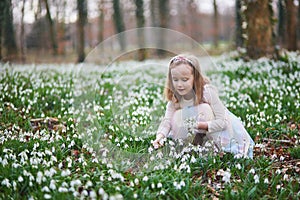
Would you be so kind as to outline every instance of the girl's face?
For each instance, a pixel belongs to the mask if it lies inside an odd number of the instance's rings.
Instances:
[[[193,73],[193,69],[190,65],[186,64],[180,64],[171,69],[171,76],[173,85],[177,93],[182,96],[186,99],[190,99],[194,96],[193,85],[194,80]]]

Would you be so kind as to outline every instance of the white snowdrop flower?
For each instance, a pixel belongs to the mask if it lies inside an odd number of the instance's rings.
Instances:
[[[68,192],[68,189],[64,187],[59,187],[58,190],[60,193],[64,193]]]
[[[269,182],[268,178],[265,178],[264,181],[265,184],[269,184]]]
[[[153,183],[151,183],[151,188],[154,189],[155,189],[155,184]]]
[[[276,188],[277,190],[281,189],[281,185],[277,185]]]
[[[81,185],[82,184],[80,180],[78,179],[74,180],[73,179],[70,183],[71,187],[75,187]]]
[[[68,169],[64,170],[62,170],[61,175],[61,176],[66,177],[64,176],[69,176],[71,173],[72,172]]]
[[[113,165],[110,163],[108,163],[107,166],[107,168],[113,168]]]
[[[287,174],[286,173],[283,177],[283,180],[287,181],[289,179],[289,175]]]
[[[271,159],[276,159],[277,157],[276,153],[275,155],[274,153],[271,157]]]
[[[86,188],[93,186],[93,184],[90,180],[86,183],[85,187],[88,187]]]
[[[18,179],[19,182],[23,182],[23,180],[24,180],[22,176],[19,176]]]
[[[52,153],[50,150],[46,149],[45,152],[46,155],[50,155],[51,157]]]
[[[280,156],[279,160],[280,158],[280,161],[282,161],[286,158],[284,156]]]
[[[44,194],[44,199],[51,199],[53,197],[49,194]]]
[[[43,177],[43,173],[39,171],[37,174],[36,181],[38,184],[41,184]]]
[[[83,190],[81,193],[81,196],[88,196],[88,191],[87,190]]]
[[[138,198],[138,194],[134,193],[133,198],[136,199]]]
[[[192,163],[196,163],[197,160],[196,160],[194,156],[192,156],[190,162]]]
[[[101,180],[99,181],[104,181],[104,176],[102,174],[99,179]]]
[[[165,191],[163,190],[161,190],[159,194],[161,195],[165,195]]]
[[[150,146],[148,149],[148,153],[151,154],[153,152],[153,148]]]
[[[255,171],[252,167],[249,172],[253,174],[255,174]]]
[[[42,192],[50,192],[50,189],[46,186],[45,185],[42,189]]]
[[[254,177],[254,182],[255,184],[259,183],[259,176],[256,174]]]
[[[7,164],[8,166],[8,162],[6,158],[2,160],[2,165],[4,168]]]
[[[162,188],[162,183],[160,181],[157,185],[157,188]]]
[[[175,181],[174,183],[173,181],[173,187],[174,185],[175,189],[180,190],[181,188],[181,184],[179,184]]]
[[[239,162],[237,165],[236,163],[236,168],[240,170],[241,168],[241,166]]]
[[[60,170],[63,166],[63,164],[61,163],[60,164],[59,162],[58,167]]]
[[[12,182],[13,188],[13,190],[17,190],[17,185],[16,181],[14,181]]]
[[[89,192],[89,194],[90,198],[95,199],[97,198],[97,196],[96,192],[92,190],[92,191]]]
[[[53,162],[57,162],[57,158],[56,157],[52,155],[50,161]]]
[[[92,162],[95,163],[99,163],[99,162],[98,158],[94,157],[96,158],[93,158]]]
[[[11,185],[8,179],[6,177],[1,183],[1,185],[5,186],[9,188],[11,187]]]
[[[12,166],[13,168],[17,168],[21,167],[21,165],[17,163],[13,163]]]
[[[224,183],[229,183],[230,181],[231,174],[229,170],[225,171],[224,170],[222,181],[226,182]]]
[[[130,186],[133,187],[134,187],[134,184],[131,180],[130,182]]]
[[[122,194],[116,194],[114,195],[109,197],[109,200],[123,200],[123,198]]]
[[[163,157],[163,153],[162,152],[158,152],[156,156],[157,158],[162,159]]]
[[[33,200],[35,199],[31,196],[27,199],[29,200]]]
[[[55,190],[56,190],[56,181],[55,180],[51,180],[50,183],[50,187],[49,185],[50,189]]]
[[[146,182],[147,181],[149,180],[147,176],[144,176],[142,180]]]
[[[139,179],[137,178],[136,177],[134,181],[135,185],[138,185],[139,183]]]
[[[281,174],[281,170],[279,169],[277,169],[275,173],[277,174]]]
[[[180,186],[184,187],[185,186],[185,182],[183,180],[180,182]]]

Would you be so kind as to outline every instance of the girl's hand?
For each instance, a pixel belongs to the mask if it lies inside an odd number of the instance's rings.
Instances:
[[[159,134],[155,137],[157,138],[152,142],[152,146],[153,145],[155,149],[157,149],[162,146],[163,146],[163,141],[164,135],[163,134]]]
[[[208,131],[208,123],[203,121],[201,121],[197,123],[196,128],[196,129],[205,130],[203,131]]]

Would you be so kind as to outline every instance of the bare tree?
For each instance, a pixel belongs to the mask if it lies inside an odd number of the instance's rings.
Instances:
[[[242,21],[243,23],[241,9],[242,4],[242,0],[236,0],[235,3],[235,43],[236,47],[242,47],[244,46],[244,42],[242,34],[243,34]]]
[[[125,27],[123,19],[122,11],[120,7],[120,3],[119,0],[113,0],[113,5],[114,13],[113,15],[115,26],[117,33],[121,33],[121,32],[125,31]],[[122,51],[125,50],[126,46],[125,35],[123,34],[119,34],[119,38],[120,46]]]
[[[104,0],[100,0],[99,3],[98,7],[99,7],[99,25],[98,38],[100,44],[104,39],[104,16],[105,18],[104,11],[105,13],[104,4]]]
[[[247,54],[250,58],[255,59],[265,56],[273,56],[274,52],[273,36],[272,23],[272,15],[273,11],[271,5],[271,0],[261,0],[257,1],[249,0],[245,0],[246,5],[247,9],[246,10],[247,34],[247,44],[246,46],[247,50]]]
[[[64,55],[65,53],[65,33],[66,25],[65,21],[66,15],[67,1],[65,0],[55,0],[54,3],[55,3],[56,11],[56,18],[55,16],[56,22],[56,30],[57,46],[57,53],[60,55]]]
[[[53,21],[51,15],[49,6],[48,1],[49,0],[43,0],[46,8],[46,17],[49,24],[49,27],[50,37],[52,49],[54,55],[57,55],[57,43],[56,34]]]
[[[145,60],[146,56],[146,52],[144,47],[145,43],[145,41],[144,30],[141,28],[143,28],[145,24],[144,11],[144,4],[143,0],[135,0],[136,10],[136,19],[137,25],[138,45],[139,46],[138,53],[138,60],[140,61]]]
[[[25,35],[24,18],[24,14],[25,4],[25,0],[22,0],[21,15],[21,20],[20,37],[20,49],[21,57],[21,61],[24,63],[26,59],[25,54]]]
[[[151,25],[154,27],[158,27],[159,25],[159,17],[158,19],[159,15],[158,2],[157,0],[150,0],[150,5],[151,21]]]
[[[15,35],[13,23],[13,17],[11,0],[4,0],[5,4],[4,9],[4,27],[4,46],[6,49],[6,59],[9,60],[14,60],[17,56],[17,51],[18,53],[15,37]]]
[[[285,45],[287,38],[286,21],[286,11],[285,0],[278,0],[278,27],[277,32],[278,44],[283,45]]]
[[[285,0],[287,12],[287,32],[288,36],[286,37],[288,38],[287,45],[287,49],[293,51],[295,51],[297,48],[297,38],[296,31],[297,33],[296,26],[297,26],[296,7],[293,0]]]
[[[169,11],[168,5],[169,1],[167,0],[160,0],[159,3],[159,26],[162,28],[166,28],[168,27]],[[165,54],[165,50],[164,52],[165,46],[165,33],[164,29],[160,29],[160,32],[158,37],[158,41],[160,49],[157,50],[157,55],[163,57]]]
[[[3,34],[2,36],[3,31],[5,12],[5,1],[0,1],[0,61],[1,61],[3,57],[2,54],[2,38]]]
[[[36,21],[41,18],[42,9],[41,2],[43,0],[37,0],[37,7],[35,7],[35,0],[31,0],[31,10],[35,11],[34,12],[35,21]]]
[[[77,0],[78,19],[77,21],[78,39],[78,44],[77,51],[78,57],[77,62],[83,62],[85,58],[85,53],[84,49],[85,45],[84,46],[85,42],[84,36],[85,37],[84,29],[87,19],[87,4],[86,0]]]
[[[298,26],[297,31],[297,42],[298,46],[297,44],[298,49],[300,49],[300,0],[298,0],[298,15],[297,19],[298,17],[297,22],[297,28]]]
[[[219,19],[218,8],[216,0],[213,0],[214,16],[213,20],[214,22],[214,32],[213,30],[214,35],[213,39],[214,43],[214,46],[217,47],[218,47],[219,33]]]

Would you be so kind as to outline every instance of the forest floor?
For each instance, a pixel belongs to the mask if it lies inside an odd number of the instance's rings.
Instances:
[[[253,159],[233,155],[229,153],[219,152],[209,146],[194,146],[167,139],[163,148],[154,150],[150,142],[155,139],[156,130],[165,111],[166,104],[162,96],[168,60],[126,61],[113,63],[108,67],[90,64],[29,64],[25,65],[13,64],[0,64],[0,199],[75,199],[79,198],[100,199],[194,199],[198,198],[207,199],[300,199],[300,193],[300,84],[300,57],[297,53],[289,52],[276,61],[265,58],[246,62],[234,54],[203,60],[204,65],[214,64],[212,68],[203,70],[218,89],[222,100],[227,108],[241,119],[247,130],[255,142]]]

